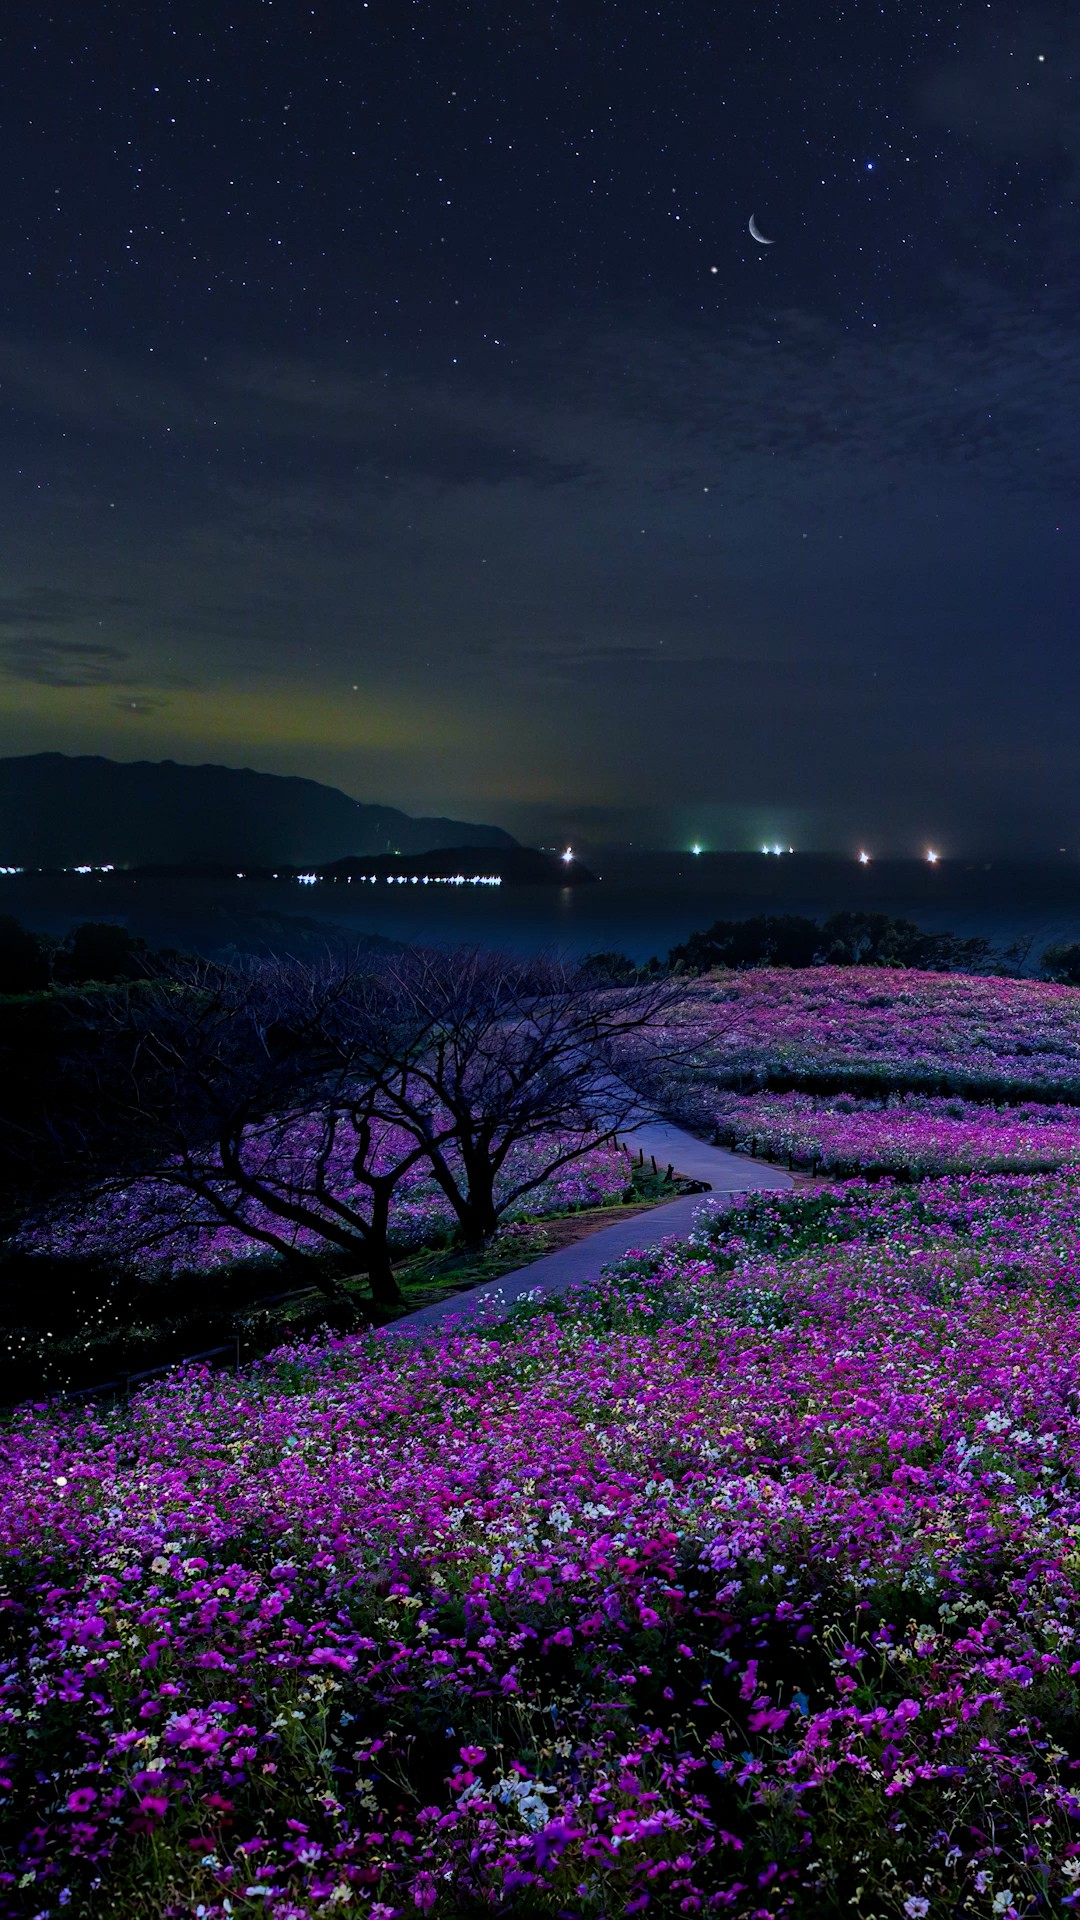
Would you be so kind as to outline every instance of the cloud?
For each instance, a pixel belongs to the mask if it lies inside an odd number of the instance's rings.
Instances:
[[[94,618],[103,619],[137,604],[131,598],[116,594],[66,590],[53,587],[42,587],[32,591],[10,594],[0,594],[0,629]]]
[[[926,117],[992,159],[1044,160],[1058,153],[1080,162],[1080,101],[1077,97],[1075,76],[1080,59],[1080,22],[1065,9],[1027,6],[1010,16],[996,12],[973,32],[959,37],[954,53],[924,70],[916,90],[917,101]]]
[[[362,356],[328,355],[320,359],[232,355],[215,365],[136,366],[103,352],[0,335],[0,381],[12,406],[36,418],[92,429],[155,447],[167,456],[184,441],[208,442],[241,460],[252,439],[317,448],[325,463],[336,457],[382,484],[408,473],[448,486],[525,476],[537,485],[559,486],[588,472],[588,459],[554,460],[524,432],[522,417],[510,398],[495,401],[463,372],[460,378],[425,378],[371,367]]]
[[[560,486],[589,474],[592,462],[582,446],[570,458],[552,456],[537,425],[504,382],[476,384],[468,374],[423,376],[396,369],[372,370],[360,361],[283,358],[232,359],[216,375],[225,403],[243,407],[245,419],[255,414],[264,432],[276,438],[298,437],[308,444],[351,449],[379,479],[397,483],[405,473],[449,486],[478,483],[495,485],[510,478],[524,478],[539,486]]]
[[[140,667],[129,648],[101,640],[63,637],[65,630],[78,629],[80,618],[106,604],[106,597],[46,590],[39,599],[31,593],[0,600],[0,677],[23,685],[62,689],[113,687],[127,689],[127,696],[117,705],[148,712],[154,710],[156,703],[138,698],[144,692],[154,694],[191,689],[194,683],[183,674]],[[137,603],[115,598],[116,607],[134,607]],[[30,631],[19,631],[14,614]],[[42,631],[50,625],[54,632]]]
[[[929,274],[924,299],[898,322],[883,298],[881,321],[830,318],[795,303],[764,318],[709,325],[661,305],[596,313],[590,325],[524,327],[506,359],[476,372],[346,351],[276,356],[229,354],[216,363],[143,368],[59,345],[0,339],[0,373],[17,407],[125,435],[149,483],[206,494],[208,463],[159,467],[185,441],[214,447],[209,493],[225,515],[214,537],[322,543],[381,544],[386,520],[414,500],[435,504],[455,539],[447,501],[569,499],[595,510],[616,495],[629,502],[710,485],[724,500],[764,500],[804,488],[808,474],[840,497],[880,497],[907,480],[952,467],[1009,490],[1043,491],[1080,480],[1080,452],[1070,414],[1080,408],[1080,381],[1069,314],[1057,315],[1050,292],[1037,315],[989,278],[950,270]],[[928,113],[949,111],[932,76],[923,83]],[[288,447],[304,448],[303,477],[298,479]]]
[[[193,383],[185,373],[169,374],[149,363],[140,367],[102,350],[51,340],[0,334],[0,381],[10,405],[33,415],[124,436],[140,433],[213,430],[211,395],[204,383]]]
[[[699,328],[672,327],[651,335],[630,326],[612,330],[595,343],[572,413],[581,420],[601,413],[612,453],[636,429],[639,467],[646,463],[654,491],[700,485],[703,472],[718,499],[779,498],[805,486],[806,476],[847,497],[882,496],[901,481],[976,464],[981,482],[1007,491],[1056,489],[1064,475],[1080,482],[1080,456],[1073,423],[1080,408],[1080,373],[1069,328],[972,276],[953,275],[933,315],[849,330],[797,307],[715,342]]]
[[[32,684],[55,687],[90,687],[127,684],[130,677],[128,670],[129,654],[112,645],[62,641],[35,635],[25,635],[0,642],[0,657],[6,677]]]

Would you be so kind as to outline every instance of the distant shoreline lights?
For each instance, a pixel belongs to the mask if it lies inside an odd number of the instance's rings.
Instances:
[[[377,885],[381,877],[387,885],[441,885],[456,886],[471,885],[497,887],[502,885],[502,877],[498,875],[388,875],[361,874],[344,876],[348,885],[355,879],[360,883]],[[294,876],[298,884],[313,885],[325,881],[326,876],[318,873],[304,873]],[[339,876],[335,876],[333,883],[337,883]]]

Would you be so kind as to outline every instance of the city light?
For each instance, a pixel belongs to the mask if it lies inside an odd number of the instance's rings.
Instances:
[[[858,858],[860,864],[866,865],[870,863],[871,856],[865,850],[860,852]]]
[[[426,875],[404,874],[394,875],[358,874],[345,876],[350,885],[354,879],[361,884],[379,885],[380,879],[387,885],[428,885],[459,886],[472,885],[490,887],[502,886],[502,876],[490,874],[478,875]],[[321,874],[312,872],[296,874],[295,879],[298,884],[315,885],[326,877]]]
[[[699,856],[703,851],[702,845],[695,843],[690,848],[692,855]]]
[[[564,863],[570,863],[574,858],[573,849],[568,845],[560,857]]]
[[[940,855],[935,850],[927,850],[926,857],[928,863],[935,864],[939,861]]]

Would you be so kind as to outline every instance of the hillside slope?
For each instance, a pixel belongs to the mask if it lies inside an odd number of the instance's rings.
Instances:
[[[51,753],[0,759],[0,864],[55,866],[109,862],[118,866],[143,863],[234,860],[251,864],[326,862],[356,854],[417,853],[449,846],[514,847],[514,837],[497,827],[442,818],[414,818],[392,807],[357,802],[339,790],[311,780],[214,765],[188,766],[171,761],[119,763],[103,758]]]

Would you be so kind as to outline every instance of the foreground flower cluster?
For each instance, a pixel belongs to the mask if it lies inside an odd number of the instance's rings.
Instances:
[[[744,1096],[718,1093],[710,1106],[709,1120],[718,1141],[744,1151],[841,1176],[888,1171],[912,1180],[951,1170],[1044,1171],[1080,1161],[1080,1107],[1034,1103],[1005,1106],[920,1095],[893,1095],[877,1101],[858,1100],[848,1095],[810,1095],[793,1092]]]
[[[140,1396],[124,1414],[26,1410],[0,1443],[5,1808],[1,1895],[13,1913],[240,1916],[591,1915],[1051,1915],[1080,1905],[1080,1239],[1077,1186],[1053,1174],[877,1185],[750,1200],[730,1214],[705,1213],[691,1243],[628,1264],[559,1309],[514,1321],[500,1334],[417,1346],[391,1333],[281,1353],[237,1380],[189,1373]]]

